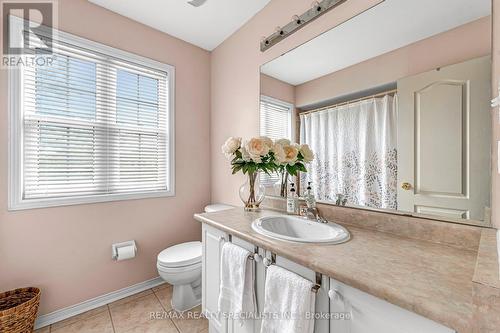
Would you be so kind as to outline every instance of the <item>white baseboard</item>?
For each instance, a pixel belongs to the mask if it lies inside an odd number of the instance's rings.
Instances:
[[[53,312],[48,314],[38,316],[35,323],[35,329],[37,329],[57,322],[82,313],[99,307],[140,292],[154,287],[164,283],[164,280],[158,277],[115,291],[111,292],[77,304]]]

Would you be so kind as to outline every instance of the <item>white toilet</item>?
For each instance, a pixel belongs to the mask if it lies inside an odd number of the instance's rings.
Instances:
[[[202,243],[199,241],[193,241],[179,244],[170,247],[160,252],[157,258],[157,268],[161,278],[173,286],[172,305],[173,309],[180,311],[185,311],[193,308],[201,304],[201,282],[202,260]],[[213,204],[205,207],[205,212],[214,212],[234,208],[233,206],[221,204]]]

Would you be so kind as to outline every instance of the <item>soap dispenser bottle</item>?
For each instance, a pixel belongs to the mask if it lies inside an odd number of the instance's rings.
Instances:
[[[308,185],[306,191],[305,198],[306,204],[309,209],[316,208],[316,201],[314,195],[312,191],[311,182],[308,182]]]
[[[298,199],[294,185],[294,183],[291,183],[290,195],[287,198],[287,213],[290,214],[296,214],[298,205]]]

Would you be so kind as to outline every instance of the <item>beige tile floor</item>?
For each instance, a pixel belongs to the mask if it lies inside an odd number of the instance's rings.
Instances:
[[[199,307],[181,314],[172,310],[170,303],[172,292],[172,286],[164,284],[159,286],[128,297],[56,323],[35,331],[35,333],[140,333],[208,333],[208,321],[201,316]],[[153,312],[156,318],[151,318]]]

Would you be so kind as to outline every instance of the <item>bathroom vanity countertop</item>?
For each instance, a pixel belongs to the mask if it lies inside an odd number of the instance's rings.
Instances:
[[[271,210],[264,210],[260,212],[245,212],[241,207],[229,210],[211,213],[196,214],[195,219],[224,231],[332,278],[440,323],[459,332],[471,332],[473,307],[472,302],[472,282],[475,271],[477,252],[448,246],[427,241],[411,239],[391,234],[353,226],[345,225],[351,234],[351,240],[343,244],[329,245],[287,242],[266,237],[253,231],[251,224],[256,218],[284,213]]]
[[[500,289],[499,262],[497,254],[497,230],[493,229],[482,229],[482,235],[479,246],[477,259],[475,272],[473,278],[474,282],[493,288]]]

